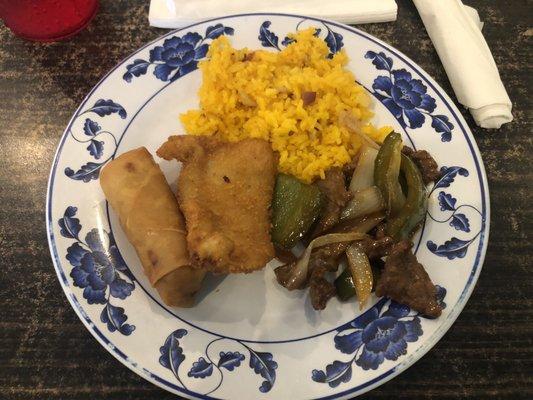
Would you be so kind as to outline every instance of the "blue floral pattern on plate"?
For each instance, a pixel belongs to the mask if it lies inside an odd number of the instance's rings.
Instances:
[[[104,160],[99,162],[91,161],[87,162],[75,171],[69,167],[65,168],[64,172],[66,176],[74,180],[81,181],[86,183],[98,179],[101,168],[113,157],[117,146],[117,140],[114,134],[102,128],[99,123],[90,118],[86,118],[83,127],[84,138],[78,138],[69,128],[69,134],[76,142],[84,144],[89,143],[86,149],[94,160],[98,160],[103,156],[105,143],[101,140],[96,139],[103,136],[111,137],[114,147],[112,154]],[[122,119],[126,119],[127,113],[124,107],[110,99],[99,99],[88,109],[78,114],[75,118],[76,119],[83,115],[92,113],[102,118],[111,115],[116,114]]]
[[[431,118],[432,122],[431,126],[436,132],[441,133],[441,142],[449,142],[452,138],[452,131],[454,127],[447,116],[433,113],[436,107],[435,99],[427,93],[427,88],[420,79],[413,78],[411,73],[404,69],[393,69],[393,59],[382,52],[377,52],[369,50],[365,53],[365,58],[372,60],[372,63],[377,70],[385,71],[389,74],[379,76],[375,79],[372,87],[374,95],[384,104],[400,123],[403,128],[409,128],[414,129],[422,127],[427,117]]]
[[[270,30],[271,22],[267,20],[263,22],[259,30],[258,39],[263,47],[269,47],[274,48],[280,51],[282,50],[278,44],[279,39],[277,35]],[[334,54],[340,51],[344,44],[342,35],[333,31],[326,23],[321,23],[326,31],[326,35],[324,40],[330,51],[328,57],[332,58]],[[295,42],[295,39],[286,35],[281,44],[285,47]],[[315,28],[315,36],[319,36],[322,32],[322,28]],[[296,27],[296,31],[299,30],[301,24],[307,20],[304,19],[299,22]]]
[[[85,236],[84,240],[80,239],[80,234],[82,227],[78,218],[76,218],[77,208],[69,205],[59,220],[60,233],[63,237],[76,241],[67,250],[66,258],[73,267],[70,273],[74,286],[83,289],[83,296],[89,304],[104,304],[100,317],[101,322],[105,323],[110,332],[118,331],[122,334],[128,336],[136,329],[134,325],[126,323],[127,319],[124,308],[111,304],[111,298],[125,300],[135,288],[135,281],[120,254],[114,240],[113,236],[106,232],[95,229],[90,230]]]
[[[203,37],[195,32],[189,32],[182,36],[173,36],[165,40],[161,46],[156,46],[149,51],[149,61],[142,59],[136,59],[126,66],[126,71],[123,76],[124,81],[131,83],[134,77],[139,77],[146,74],[149,66],[155,65],[154,74],[159,80],[170,83],[198,68],[198,62],[206,56],[209,46],[206,40],[212,40],[224,35],[233,35],[235,29],[221,24],[208,26]],[[86,183],[98,179],[101,168],[114,157],[117,145],[117,137],[112,133],[102,129],[99,123],[88,118],[84,122],[83,132],[86,137],[80,140],[70,129],[69,133],[74,140],[80,143],[89,143],[87,149],[89,153],[95,160],[99,160],[103,155],[105,142],[96,139],[102,135],[109,135],[114,143],[114,149],[110,156],[101,162],[89,161],[75,171],[68,166],[65,170],[65,175],[72,179]],[[105,117],[117,113],[121,119],[126,119],[127,113],[123,106],[110,99],[100,99],[90,108],[76,115],[74,119],[89,113],[93,113],[101,117]]]
[[[461,231],[467,233],[471,232],[471,228],[469,218],[458,210],[468,208],[474,210],[483,219],[482,213],[474,206],[467,204],[457,205],[457,199],[450,194],[440,189],[437,197],[439,203],[440,211],[444,213],[451,213],[446,219],[437,219],[428,212],[429,218],[435,222],[442,224],[447,223],[457,231]],[[441,257],[445,257],[450,260],[457,258],[464,258],[467,253],[468,248],[477,238],[483,230],[480,228],[476,235],[466,240],[460,239],[454,236],[440,245],[438,245],[432,241],[427,241],[427,248],[434,254]],[[468,177],[469,173],[467,169],[457,166],[447,167],[445,166],[441,168],[441,177],[436,183],[432,189],[430,195],[438,189],[448,188],[455,180],[459,176]]]
[[[336,360],[326,366],[325,370],[314,369],[311,374],[312,380],[319,383],[327,383],[332,389],[351,380],[353,372],[353,364],[365,370],[371,369],[375,370],[386,360],[394,361],[407,353],[407,344],[416,342],[423,333],[419,313],[413,311],[408,307],[391,300],[383,298],[365,313],[352,321],[338,328],[334,338],[335,348],[344,354],[354,355],[349,360],[345,361]],[[447,307],[443,300],[446,294],[446,288],[437,286],[437,299],[442,308]]]
[[[140,59],[136,59],[130,64],[126,66],[127,72],[122,76],[126,82],[131,83],[134,77],[139,77],[146,74],[149,66],[155,65],[154,74],[159,80],[172,82],[181,77],[197,69],[199,61],[206,57],[209,46],[205,41],[215,39],[223,35],[233,35],[234,29],[220,24],[215,25],[207,27],[204,36],[202,36],[196,32],[189,32],[182,36],[173,36],[165,40],[162,46],[157,46],[150,50],[149,56],[149,60]]]
[[[238,343],[249,353],[249,367],[256,374],[260,376],[264,379],[259,388],[260,393],[266,393],[270,391],[275,384],[276,376],[276,370],[278,366],[271,353],[267,352],[260,352],[253,349],[239,340],[226,339],[221,337],[213,340],[208,343],[205,349],[205,356],[199,357],[197,361],[193,362],[192,366],[187,373],[188,377],[196,379],[204,379],[210,377],[216,369],[218,373],[218,379],[213,389],[205,393],[205,395],[211,394],[220,388],[223,382],[225,370],[231,372],[240,367],[245,360],[246,356],[238,351],[220,351],[218,357],[218,362],[213,358],[209,351],[214,344],[220,341],[227,340]],[[183,378],[180,374],[180,366],[186,358],[179,340],[188,334],[187,329],[178,329],[170,334],[160,348],[160,352],[159,363],[164,367],[170,370],[183,388],[187,389],[187,385],[184,382]]]

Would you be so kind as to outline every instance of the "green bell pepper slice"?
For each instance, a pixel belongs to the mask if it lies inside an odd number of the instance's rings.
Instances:
[[[386,204],[388,217],[395,215],[402,207],[405,200],[399,181],[399,175],[401,163],[401,151],[403,147],[402,139],[400,134],[396,132],[391,132],[385,139],[382,146],[379,151],[375,161],[374,174],[374,183],[380,189]]]
[[[272,228],[271,235],[273,243],[277,246],[284,249],[291,249],[303,235],[305,235],[315,221],[319,217],[325,202],[325,198],[321,191],[315,186],[304,183],[290,175],[280,173],[277,177],[272,204]]]
[[[401,172],[405,177],[407,184],[407,197],[405,203],[398,213],[387,222],[387,234],[396,240],[407,239],[415,227],[422,221],[425,216],[427,208],[427,202],[426,191],[422,176],[416,164],[408,157],[402,154],[401,157]]]

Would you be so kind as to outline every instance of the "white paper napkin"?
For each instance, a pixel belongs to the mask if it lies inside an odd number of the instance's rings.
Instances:
[[[500,78],[498,70],[490,50],[481,32],[482,25],[477,14],[474,9],[464,6],[460,0],[413,0],[420,14],[429,35],[443,64],[451,84],[460,103],[469,109],[476,123],[483,128],[500,128],[502,124],[512,121],[512,104]]]
[[[307,15],[322,18],[335,20],[343,23],[356,24],[392,21],[396,20],[397,12],[396,0],[265,0],[260,2],[256,0],[151,0],[149,14],[149,21],[152,26],[167,28],[178,28],[199,21],[225,15],[258,12],[272,12]]]

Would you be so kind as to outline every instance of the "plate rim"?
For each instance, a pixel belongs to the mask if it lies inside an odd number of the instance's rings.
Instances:
[[[107,78],[133,56],[158,41],[176,33],[206,23],[233,18],[255,16],[290,17],[316,21],[339,27],[373,42],[389,51],[423,77],[441,99],[459,124],[473,158],[479,178],[482,208],[485,217],[481,222],[480,240],[470,275],[454,307],[443,322],[421,346],[404,360],[371,380],[337,393],[321,397],[313,397],[314,400],[344,399],[363,394],[389,381],[413,365],[438,343],[457,319],[472,294],[484,264],[489,241],[491,216],[490,195],[485,167],[475,138],[458,107],[439,84],[421,67],[416,62],[399,50],[376,37],[355,27],[327,19],[297,14],[266,12],[255,12],[221,16],[196,22],[177,29],[171,30],[138,48],[117,62],[92,88],[83,99],[73,114],[61,136],[54,155],[47,184],[45,219],[49,249],[58,280],[71,306],[85,327],[100,344],[120,362],[138,375],[165,390],[193,399],[219,399],[218,397],[208,396],[181,387],[141,367],[118,348],[95,326],[71,291],[70,285],[59,260],[51,218],[52,210],[52,190],[60,154],[67,137],[69,129],[78,114],[94,92],[104,83]]]

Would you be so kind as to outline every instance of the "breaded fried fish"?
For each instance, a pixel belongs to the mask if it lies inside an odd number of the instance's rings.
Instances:
[[[178,200],[186,221],[188,249],[194,265],[219,273],[242,272],[251,272],[262,268],[274,255],[274,250],[270,235],[270,208],[275,180],[277,158],[269,143],[261,139],[246,139],[236,143],[224,142],[212,137],[183,135],[170,137],[157,151],[158,155],[167,160],[176,159],[184,163],[178,179]]]

